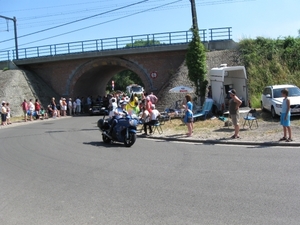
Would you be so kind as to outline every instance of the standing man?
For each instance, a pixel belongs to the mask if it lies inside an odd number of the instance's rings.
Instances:
[[[232,89],[227,92],[229,93],[231,98],[229,101],[229,114],[231,118],[232,122],[234,126],[235,131],[233,136],[231,136],[232,139],[239,138],[239,108],[242,103],[242,102],[236,95],[236,90],[234,89]]]
[[[148,98],[149,97],[152,104],[157,104],[158,99],[157,96],[154,95],[152,91],[149,96],[148,94]]]
[[[26,99],[24,99],[23,103],[21,105],[24,115],[24,119],[26,123],[27,121],[27,117],[28,105]]]
[[[76,114],[80,114],[81,112],[81,101],[79,97],[77,97],[76,100]]]

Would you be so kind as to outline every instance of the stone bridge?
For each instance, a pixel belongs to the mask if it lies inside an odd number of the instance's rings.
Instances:
[[[72,97],[93,95],[91,96],[105,95],[105,91],[109,81],[115,74],[124,70],[131,70],[141,78],[147,92],[153,91],[155,94],[159,94],[169,83],[172,76],[177,72],[179,68],[184,62],[187,51],[188,44],[176,44],[172,45],[144,47],[140,48],[101,51],[50,56],[24,59],[20,60],[14,60],[14,62],[19,68],[27,70],[41,78],[61,96]],[[232,41],[228,41],[229,45],[232,46]],[[220,44],[224,45],[224,41]],[[152,76],[153,73],[157,76]]]

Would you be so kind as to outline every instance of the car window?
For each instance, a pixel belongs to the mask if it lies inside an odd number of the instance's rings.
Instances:
[[[275,89],[273,90],[274,96],[273,98],[278,98],[282,97],[281,90],[283,89]]]
[[[289,93],[288,96],[300,96],[300,89],[296,87],[292,88],[288,88]]]
[[[263,92],[263,95],[272,94],[270,92],[270,88],[265,88]]]

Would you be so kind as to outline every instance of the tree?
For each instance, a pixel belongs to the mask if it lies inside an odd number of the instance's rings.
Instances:
[[[189,43],[188,50],[186,57],[186,64],[188,68],[188,75],[189,79],[193,82],[197,89],[197,94],[200,95],[201,101],[202,103],[203,101],[206,93],[206,89],[208,82],[206,78],[207,71],[206,62],[206,56],[205,47],[202,43],[200,39],[199,33],[197,29],[192,29],[193,35],[192,41]]]
[[[144,86],[142,80],[133,72],[129,70],[125,70],[123,71],[118,73],[113,76],[108,83],[109,84],[111,84],[112,82],[111,81],[113,80],[115,84],[115,85],[114,89],[117,90],[126,91],[126,87],[131,84],[138,84]],[[111,91],[111,87],[112,86],[108,85],[106,89],[107,91]]]
[[[138,47],[148,46],[159,45],[161,44],[160,41],[152,40],[144,40],[140,39],[142,40],[135,40],[135,42],[134,43],[126,44],[125,48]]]

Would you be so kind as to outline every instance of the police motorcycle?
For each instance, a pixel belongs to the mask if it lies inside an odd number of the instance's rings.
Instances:
[[[102,138],[104,143],[119,142],[123,142],[126,147],[130,147],[135,143],[136,139],[136,135],[138,122],[138,118],[136,118],[132,115],[129,115],[124,109],[123,113],[123,117],[118,118],[116,123],[111,132],[109,132],[111,128],[113,121],[110,121],[114,119],[105,119],[105,114],[102,119],[99,119],[97,124],[102,133]]]

